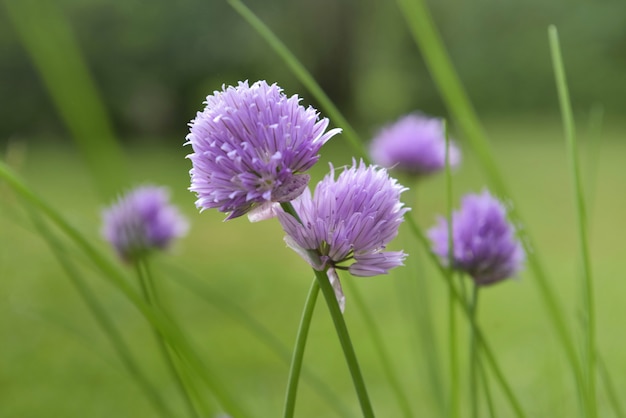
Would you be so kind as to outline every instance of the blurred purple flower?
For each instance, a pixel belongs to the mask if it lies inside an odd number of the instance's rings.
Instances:
[[[347,270],[355,276],[372,276],[386,273],[392,268],[402,265],[406,255],[401,251],[395,252],[383,251],[388,243],[396,236],[404,215],[408,208],[404,208],[399,195],[406,189],[389,176],[386,170],[375,166],[367,166],[361,161],[358,167],[354,161],[353,166],[342,171],[336,180],[334,170],[331,165],[331,172],[317,185],[313,197],[308,189],[292,204],[302,223],[289,214],[280,210],[278,217],[287,235],[285,239],[286,243],[307,261],[314,269],[322,271],[328,269],[329,277],[342,306],[343,296],[335,269]]]
[[[190,190],[197,194],[196,206],[201,209],[214,208],[229,214],[226,220],[238,217],[254,209],[267,213],[268,206],[273,202],[288,202],[300,195],[309,182],[309,175],[303,174],[318,161],[320,147],[341,130],[336,128],[326,132],[329,122],[326,118],[320,119],[317,111],[311,107],[305,108],[299,104],[300,100],[296,94],[288,98],[276,84],[269,85],[264,81],[258,81],[250,86],[247,81],[239,83],[237,87],[228,86],[207,97],[205,109],[191,122],[186,144],[191,144],[194,152],[187,157],[192,161]]]
[[[418,176],[428,175],[444,169],[446,162],[446,144],[443,124],[441,120],[416,113],[404,116],[394,123],[383,128],[370,144],[370,153],[373,161],[377,164],[387,168],[394,168]],[[460,151],[454,143],[450,142],[449,151],[450,166],[455,167],[460,163],[461,157]]]
[[[453,260],[453,268],[467,273],[473,278],[477,285],[485,285],[492,284],[513,276],[520,270],[525,259],[525,255],[522,245],[516,237],[514,226],[507,221],[505,206],[486,190],[479,194],[470,194],[465,196],[462,201],[461,210],[453,212],[452,219],[453,247],[454,251]],[[433,243],[433,252],[437,254],[444,265],[449,265],[448,228],[448,221],[443,217],[439,217],[437,225],[429,230],[428,234]]]
[[[169,204],[169,194],[166,188],[154,186],[145,186],[136,188],[120,198],[102,212],[103,220],[102,235],[114,248],[119,256],[125,261],[130,262],[155,249],[166,249],[173,239],[185,235],[188,229],[188,224],[175,207]]]

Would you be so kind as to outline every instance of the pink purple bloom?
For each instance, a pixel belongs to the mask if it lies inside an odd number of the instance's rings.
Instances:
[[[354,162],[352,167],[347,168],[335,179],[334,168],[317,186],[313,195],[308,190],[292,203],[301,220],[301,224],[291,215],[282,211],[277,214],[287,235],[285,239],[286,243],[299,254],[314,268],[321,271],[328,270],[329,276],[339,297],[340,290],[336,269],[348,270],[354,276],[372,276],[386,273],[392,268],[402,265],[406,255],[401,251],[384,251],[387,245],[397,234],[404,215],[408,208],[404,208],[399,195],[406,189],[389,176],[386,170],[375,166],[367,166],[361,161],[359,165]]]
[[[521,268],[525,258],[525,254],[522,246],[515,234],[515,228],[507,219],[505,206],[486,190],[479,194],[469,194],[463,198],[460,210],[454,212],[452,216],[453,251],[453,268],[465,272],[471,276],[478,285],[488,285],[514,276]],[[449,265],[448,222],[444,217],[439,217],[437,225],[429,230],[428,234],[433,244],[433,250],[439,257],[444,265]]]
[[[422,176],[437,172],[445,168],[446,160],[446,144],[443,124],[441,120],[416,113],[402,117],[398,121],[383,128],[370,144],[370,152],[372,159],[376,164],[388,168],[394,168],[415,175]],[[449,151],[450,166],[455,168],[460,162],[461,156],[459,150],[454,143],[450,142]]]
[[[152,250],[168,248],[172,241],[176,238],[182,236],[187,232],[188,224],[176,208],[169,203],[169,194],[166,188],[154,186],[142,186],[129,192],[103,211],[103,222],[102,235],[114,248],[119,256],[125,261],[133,261]]]
[[[246,80],[235,87],[230,86],[207,97],[205,109],[191,122],[187,142],[195,151],[187,157],[192,161],[190,190],[197,194],[196,206],[201,209],[214,208],[229,214],[226,220],[238,217],[254,209],[267,209],[268,203],[290,201],[301,194],[309,182],[309,175],[304,173],[318,161],[320,147],[341,130],[336,128],[326,132],[329,122],[326,118],[320,119],[317,111],[311,107],[305,108],[299,104],[300,100],[296,94],[288,98],[276,84],[269,85],[264,81],[258,81],[250,86]]]

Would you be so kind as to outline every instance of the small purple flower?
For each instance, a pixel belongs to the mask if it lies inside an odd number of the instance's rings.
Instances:
[[[247,81],[239,83],[237,87],[228,86],[207,97],[205,109],[191,122],[186,144],[191,144],[194,152],[187,157],[192,161],[190,190],[197,194],[196,206],[201,209],[214,208],[229,214],[226,220],[241,216],[254,209],[265,210],[273,202],[288,202],[300,195],[309,182],[309,175],[304,173],[318,161],[320,147],[341,130],[336,128],[326,132],[329,122],[326,118],[320,119],[317,111],[311,107],[305,108],[299,104],[300,100],[296,94],[288,98],[276,84],[269,85],[264,81],[258,81],[250,86]]]
[[[523,247],[515,235],[515,227],[506,219],[506,207],[486,190],[479,194],[470,194],[463,197],[461,209],[453,213],[452,217],[453,229],[453,268],[467,273],[473,278],[477,285],[485,285],[492,284],[513,276],[520,270],[525,258]],[[448,221],[443,217],[439,217],[438,224],[429,230],[428,234],[433,243],[433,252],[438,255],[444,265],[449,265],[448,228]]]
[[[166,188],[154,186],[144,186],[136,188],[120,198],[112,205],[103,211],[103,222],[102,235],[115,249],[118,254],[124,261],[131,262],[154,249],[166,249],[173,239],[184,235],[188,229],[188,224],[175,207],[169,204],[169,194]]]
[[[376,164],[388,168],[394,168],[418,176],[432,174],[445,168],[446,160],[446,144],[443,124],[441,120],[416,113],[402,117],[396,122],[383,128],[370,144],[370,152],[372,159]],[[449,152],[450,167],[455,167],[460,163],[461,155],[456,145],[450,142]]]
[[[334,170],[331,165],[331,172],[317,185],[313,197],[308,189],[292,203],[301,220],[301,224],[290,214],[280,211],[278,217],[287,235],[285,239],[286,243],[306,260],[314,269],[322,271],[327,269],[341,305],[343,296],[335,269],[347,270],[355,276],[372,276],[386,273],[392,268],[402,265],[406,255],[401,251],[396,252],[384,251],[385,247],[397,234],[404,215],[408,208],[404,208],[399,196],[406,189],[389,176],[386,170],[375,166],[367,166],[361,161],[358,167],[354,161],[353,166],[342,171],[336,180]]]

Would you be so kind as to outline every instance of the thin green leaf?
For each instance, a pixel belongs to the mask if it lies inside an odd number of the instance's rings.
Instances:
[[[548,28],[551,54],[561,112],[575,196],[580,244],[580,248],[583,266],[583,311],[586,315],[585,322],[586,384],[587,415],[592,418],[597,417],[596,372],[596,335],[594,291],[589,248],[587,218],[585,200],[579,164],[578,147],[575,132],[574,121],[560,48],[557,29],[552,25]]]

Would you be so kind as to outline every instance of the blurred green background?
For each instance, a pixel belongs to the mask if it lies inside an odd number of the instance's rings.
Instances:
[[[71,90],[82,83],[63,70],[77,63],[70,50],[54,45],[60,34],[69,34],[78,47],[115,137],[123,146],[123,158],[118,161],[105,152],[100,162],[123,188],[146,182],[169,185],[174,199],[193,224],[189,235],[157,263],[157,274],[178,317],[218,376],[257,417],[279,416],[289,367],[233,318],[175,283],[166,265],[182,266],[229,301],[239,304],[291,348],[312,274],[306,264],[282,243],[282,232],[276,222],[250,224],[244,219],[223,223],[223,215],[212,210],[198,215],[188,188],[189,149],[182,147],[187,127],[207,94],[243,79],[277,81],[289,95],[300,94],[304,104],[317,105],[280,60],[226,2],[185,0],[178,2],[66,0],[3,0],[0,15],[0,140],[5,158],[31,185],[104,251],[109,251],[99,235],[100,209],[110,201],[98,191],[90,174],[94,165],[73,145],[72,132],[91,132],[89,127],[68,124],[94,120],[83,91]],[[585,183],[589,192],[591,240],[598,305],[598,344],[619,389],[626,388],[623,328],[625,247],[618,232],[626,229],[624,183],[626,78],[626,4],[622,1],[442,1],[429,3],[453,61],[484,123],[501,166],[531,235],[573,325],[579,325],[580,269],[573,199],[548,48],[547,24],[557,24],[579,130]],[[0,417],[69,417],[154,416],[153,411],[126,373],[52,255],[30,225],[18,201],[2,187],[0,271]],[[248,3],[302,61],[367,142],[381,125],[417,108],[432,115],[448,116],[394,1],[271,1]],[[576,416],[576,390],[531,274],[524,273],[520,279],[484,291],[480,321],[529,416]],[[394,246],[409,251],[408,265],[387,276],[365,279],[342,276],[360,290],[374,313],[417,416],[433,416],[438,410],[414,317],[416,305],[430,303],[442,359],[445,355],[445,286],[404,229]],[[181,409],[143,318],[88,266],[81,270],[126,334],[135,352],[168,400]],[[325,305],[320,299],[305,360],[358,417],[357,403]],[[353,307],[348,287],[346,316],[376,411],[383,417],[400,414],[363,323]],[[436,177],[420,183],[409,203],[419,224],[427,229],[445,208],[444,178]],[[464,161],[454,178],[455,196],[483,188],[487,180],[461,135],[455,135],[464,151]],[[354,152],[337,136],[325,148],[312,176],[316,182],[327,172],[327,163],[348,164]],[[339,416],[304,382],[298,397],[297,417]],[[71,114],[59,112],[44,74],[51,68],[66,103]],[[496,391],[498,416],[509,417],[509,409]],[[413,280],[428,282],[428,289],[416,295]],[[605,394],[600,397],[602,416],[610,416]],[[78,137],[86,147],[98,146]]]

